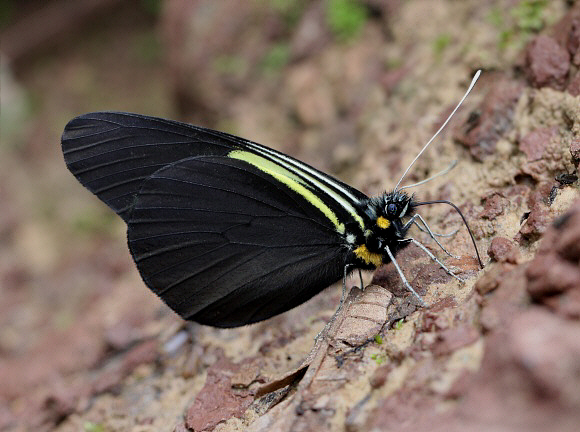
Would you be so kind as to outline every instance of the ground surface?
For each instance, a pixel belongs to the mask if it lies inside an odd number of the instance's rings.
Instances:
[[[0,176],[0,431],[306,430],[533,430],[573,431],[580,422],[580,214],[577,179],[571,176],[580,158],[580,7],[572,2],[368,1],[358,32],[350,33],[348,21],[329,13],[323,2],[276,3],[267,9],[262,2],[168,0],[164,2],[60,1],[50,3],[27,1],[2,24],[2,56]],[[365,293],[353,290],[329,337],[314,344],[314,338],[333,314],[340,297],[340,285],[331,287],[304,305],[269,321],[240,329],[224,330],[185,324],[144,287],[126,249],[123,223],[78,183],[66,169],[60,153],[60,135],[69,118],[92,110],[125,110],[179,119],[231,132],[285,151],[337,176],[370,195],[389,188],[452,109],[478,67],[486,71],[469,100],[445,132],[415,166],[407,183],[420,180],[460,160],[450,174],[415,189],[420,199],[449,199],[459,206],[468,218],[487,267],[479,271],[468,235],[454,212],[439,205],[420,209],[436,232],[460,231],[443,243],[461,259],[445,259],[467,282],[457,283],[411,246],[399,257],[405,274],[432,307],[421,310],[411,306],[392,267],[365,276]],[[430,244],[419,231],[413,235]]]

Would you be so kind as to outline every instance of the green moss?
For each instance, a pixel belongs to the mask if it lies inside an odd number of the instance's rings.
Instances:
[[[511,9],[511,16],[514,18],[519,29],[524,32],[536,32],[542,29],[545,25],[544,18],[544,12],[548,3],[547,0],[522,0],[518,5]]]
[[[444,33],[436,37],[433,43],[433,48],[435,56],[439,59],[442,55],[444,51],[451,42],[451,37],[448,33]]]
[[[88,421],[83,422],[83,430],[86,432],[104,432],[105,430],[104,426],[101,424]]]
[[[224,75],[239,76],[243,76],[247,71],[249,66],[246,60],[240,56],[230,55],[222,55],[215,58],[212,65],[214,70],[218,73]]]
[[[514,32],[510,30],[503,30],[499,33],[499,37],[498,46],[500,50],[505,50],[508,46],[510,42],[514,39]]]
[[[292,28],[299,22],[303,12],[306,7],[308,2],[305,0],[296,0],[292,1],[284,0],[257,0],[261,3],[265,3],[271,7],[278,14],[282,17],[285,23],[288,27]]]
[[[117,218],[115,214],[107,209],[103,209],[103,211],[96,210],[91,208],[86,211],[75,215],[72,225],[77,233],[82,234],[95,235],[93,234],[102,235],[109,235],[114,232],[114,228]]]
[[[357,0],[327,0],[326,15],[326,20],[329,27],[332,32],[337,39],[344,42],[354,39],[360,32],[367,20],[367,11],[363,5]]]
[[[385,354],[372,354],[371,357],[371,359],[375,361],[378,365],[380,365],[386,362],[386,358],[387,359]]]
[[[16,0],[0,0],[0,29],[10,24],[15,12],[16,8]]]
[[[262,60],[261,65],[264,72],[269,73],[273,73],[277,72],[284,67],[288,63],[290,56],[290,48],[288,44],[284,42],[276,44],[266,53]]]
[[[62,310],[64,311],[57,311],[52,317],[52,321],[55,328],[59,331],[63,331],[71,328],[76,322],[75,318],[71,312]]]
[[[544,28],[547,23],[546,8],[548,4],[548,0],[521,0],[518,4],[511,8],[502,10],[501,8],[497,7],[492,8],[487,17],[488,22],[498,29],[498,48],[503,51],[511,47],[515,49],[521,49],[532,35]]]
[[[385,63],[386,67],[389,69],[397,69],[403,66],[404,65],[404,61],[400,58],[388,58]]]
[[[148,13],[154,16],[158,16],[160,14],[162,6],[162,0],[141,0],[142,8]]]
[[[162,47],[158,35],[154,32],[151,32],[140,35],[135,41],[135,49],[138,59],[146,63],[153,63],[158,61],[161,57],[162,51]]]
[[[491,24],[499,29],[500,29],[505,26],[504,25],[504,19],[502,11],[499,7],[493,7],[490,11],[487,16],[487,21]]]

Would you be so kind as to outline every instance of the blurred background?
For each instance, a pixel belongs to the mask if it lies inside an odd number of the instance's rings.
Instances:
[[[204,380],[190,381],[212,361],[209,339],[239,340],[238,351],[246,351],[251,333],[205,331],[205,359],[170,372],[160,366],[158,345],[150,340],[169,340],[182,324],[141,282],[126,248],[123,222],[79,184],[67,170],[60,151],[60,135],[69,119],[86,112],[104,110],[127,111],[176,119],[236,134],[286,152],[338,177],[370,195],[393,186],[401,172],[461,96],[477,68],[488,70],[468,104],[475,105],[495,79],[494,71],[515,70],[522,62],[524,46],[539,32],[558,21],[574,2],[552,1],[299,0],[295,1],[235,0],[0,0],[0,430],[130,430],[130,425],[140,425],[141,430],[166,430],[176,423]],[[431,156],[419,162],[407,182],[421,179],[457,158],[475,164],[469,149],[453,144],[450,131]],[[152,376],[170,378],[180,401],[151,408],[152,390],[135,383]],[[446,186],[428,191],[426,198],[445,194],[480,206],[475,185]],[[295,317],[275,321],[288,336],[321,330],[323,319],[304,331]],[[340,296],[339,288],[322,298],[315,298],[305,314],[322,308],[329,317]],[[117,395],[128,376],[135,380],[134,393],[119,400],[95,395]],[[275,330],[252,326],[253,335]],[[466,165],[454,174],[458,179],[471,169]],[[488,246],[480,229],[481,248]],[[167,390],[158,382],[157,393]],[[458,122],[467,120],[468,108]],[[129,360],[119,354],[133,353]]]

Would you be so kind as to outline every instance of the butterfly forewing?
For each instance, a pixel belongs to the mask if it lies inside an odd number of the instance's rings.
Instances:
[[[159,170],[144,182],[128,222],[128,242],[134,259],[145,282],[176,311],[185,318],[220,327],[237,326],[265,319],[298,305],[341,277],[346,255],[342,241],[330,220],[321,216],[320,211],[301,195],[275,178],[244,161],[224,156],[188,158]]]
[[[187,125],[172,121],[125,113],[113,113],[103,112],[83,115],[72,120],[65,129],[62,139],[63,152],[68,167],[81,183],[94,193],[125,220],[132,204],[134,197],[140,188],[142,181],[159,169],[178,160],[211,150],[213,154],[227,153],[229,146],[220,143],[217,138],[209,142],[206,137],[198,138],[195,130]]]
[[[125,220],[143,181],[159,169],[167,165],[189,157],[204,155],[224,156],[236,149],[259,154],[265,157],[278,158],[280,162],[299,172],[309,171],[319,181],[338,194],[338,198],[349,201],[360,201],[366,196],[353,188],[293,158],[268,148],[232,135],[179,122],[136,114],[116,112],[96,112],[82,115],[70,121],[66,127],[62,137],[63,151],[68,168],[82,184],[95,194]]]

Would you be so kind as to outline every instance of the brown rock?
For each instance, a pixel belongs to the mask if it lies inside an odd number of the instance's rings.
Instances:
[[[63,388],[59,388],[52,391],[45,397],[43,403],[44,415],[46,416],[46,420],[54,424],[58,424],[75,411],[76,407],[76,400],[79,396],[72,390]]]
[[[377,368],[374,372],[370,379],[370,386],[374,389],[381,387],[385,384],[387,378],[393,367],[391,364],[386,364]]]
[[[568,36],[566,47],[571,56],[573,62],[576,66],[580,65],[580,16],[576,15],[573,19],[571,25]]]
[[[571,57],[572,63],[576,65],[580,65],[580,6],[577,2],[560,21],[553,26],[553,36],[559,45],[565,47]]]
[[[545,150],[549,145],[550,141],[553,136],[555,131],[550,128],[544,128],[540,129],[537,129],[529,133],[519,141],[519,148],[526,156],[529,161],[533,161],[540,160],[544,155]]]
[[[566,88],[567,92],[573,96],[577,96],[580,95],[580,73],[576,73],[576,75],[572,78],[570,80]]]
[[[396,296],[399,297],[407,295],[408,291],[402,283],[400,277],[392,263],[379,267],[374,273],[371,284],[381,286],[385,288]],[[397,261],[402,268],[409,262],[421,257],[423,252],[420,249],[409,246],[398,253],[396,257]],[[426,293],[426,289],[422,286],[414,286],[419,295],[423,295]]]
[[[479,217],[490,220],[494,220],[500,215],[504,213],[504,209],[508,204],[508,200],[504,198],[504,197],[497,193],[494,193],[484,198],[484,208],[479,215]]]
[[[580,319],[580,289],[571,289],[557,296],[545,297],[542,301],[546,306],[553,310],[558,312],[561,315],[576,320]]]
[[[553,182],[543,182],[538,185],[531,191],[529,193],[526,200],[527,206],[531,209],[537,206],[545,206],[548,204],[548,200],[549,194],[553,185]]]
[[[473,379],[473,373],[467,370],[463,370],[453,382],[451,386],[447,391],[445,395],[446,398],[455,399],[462,397],[467,391],[471,386]]]
[[[122,366],[123,370],[128,374],[134,370],[138,366],[142,364],[153,363],[157,359],[159,354],[158,349],[158,342],[155,340],[147,340],[132,348],[123,359]]]
[[[541,397],[555,398],[558,402],[567,407],[578,407],[580,403],[580,376],[578,372],[580,368],[580,324],[562,319],[544,310],[533,308],[516,318],[510,328],[510,342],[509,347],[515,363],[521,368],[521,372],[535,385],[534,390]]]
[[[516,246],[513,242],[508,239],[501,237],[495,237],[492,241],[488,249],[488,254],[492,260],[499,262],[506,262],[516,264],[519,254],[518,250]]]
[[[561,46],[551,37],[544,35],[538,35],[528,46],[526,52],[526,62],[528,79],[532,86],[539,88],[547,86],[557,89],[563,89],[566,82],[566,78],[570,67],[570,56],[567,50]]]
[[[485,322],[486,329],[492,329],[498,326],[503,326],[510,322],[519,311],[529,304],[529,297],[526,290],[527,286],[527,282],[524,266],[514,266],[506,264],[495,265],[483,276],[498,283],[492,295],[486,297],[483,303],[482,318]]]
[[[580,264],[580,229],[576,226],[570,223],[567,223],[565,229],[559,230],[559,234],[556,238],[555,246],[560,257],[576,265]],[[575,215],[574,220],[576,221],[580,221],[579,215]]]
[[[417,266],[414,271],[415,276],[410,283],[414,286],[419,287],[427,287],[431,284],[438,283],[443,283],[450,280],[451,276],[438,264],[431,260],[425,264]],[[466,267],[460,258],[459,262],[455,263],[458,267]]]
[[[529,241],[536,241],[543,235],[547,228],[551,219],[547,208],[545,205],[537,204],[532,209],[527,219],[521,228],[519,232],[523,238]]]
[[[527,161],[522,167],[522,172],[541,182],[545,181],[549,178],[551,179],[555,170],[560,170],[564,162],[562,159],[562,153],[559,147],[561,144],[558,138],[560,133],[557,127],[547,128],[538,129],[528,134],[520,140],[519,145],[521,151],[525,153],[527,157]]]
[[[534,300],[541,302],[562,315],[575,318],[580,317],[580,201],[576,201],[569,211],[554,222],[545,235],[537,255],[527,268],[526,275],[528,281],[527,290]]]
[[[502,136],[512,127],[512,121],[515,105],[521,94],[523,88],[521,84],[500,75],[496,77],[479,108],[475,111],[460,129],[454,132],[454,138],[469,149],[471,154],[476,160],[481,161],[487,156],[494,153],[497,141]]]
[[[173,430],[173,432],[190,432],[190,429],[187,428],[184,421],[180,421],[180,422],[176,424]]]
[[[494,271],[488,270],[479,278],[475,284],[476,291],[482,295],[484,295],[496,289],[499,285],[499,271]]]
[[[114,351],[120,351],[126,349],[135,342],[138,335],[138,333],[134,327],[127,321],[123,320],[108,328],[107,328],[104,336],[104,340],[108,348]]]
[[[433,347],[433,353],[436,355],[442,355],[451,353],[462,347],[474,343],[480,336],[478,331],[474,327],[467,325],[457,327],[442,331],[437,336],[437,338]]]
[[[15,415],[11,411],[8,407],[8,403],[2,399],[0,402],[0,430],[4,431],[5,430],[15,430],[17,424],[17,420]]]
[[[526,311],[519,311],[511,315],[509,323],[498,327],[491,337],[486,338],[486,351],[481,371],[477,375],[454,417],[468,419],[463,430],[469,429],[474,425],[481,425],[474,430],[492,430],[499,425],[505,430],[541,432],[546,430],[575,431],[580,421],[580,412],[577,408],[580,400],[580,336],[580,327],[577,323],[567,322],[539,308]]]
[[[567,262],[558,258],[557,254],[551,254],[544,256],[535,258],[527,268],[526,275],[529,281],[528,287],[528,291],[532,297],[537,300],[542,299],[543,297],[555,295],[580,286],[580,269],[575,265]]]

